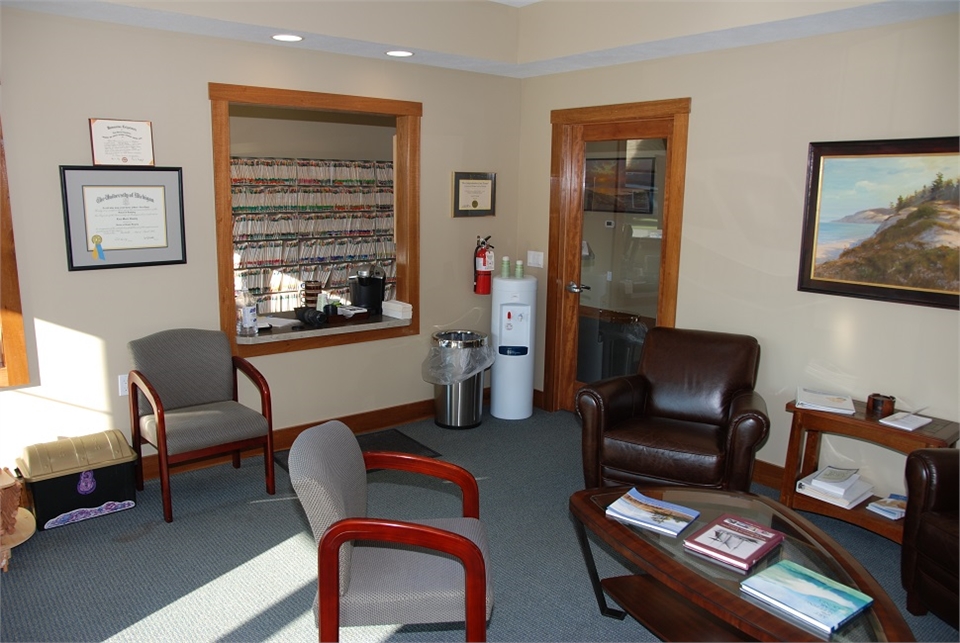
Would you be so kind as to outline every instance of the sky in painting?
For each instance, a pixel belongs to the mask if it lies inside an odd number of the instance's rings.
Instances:
[[[832,221],[863,210],[888,207],[896,201],[898,196],[908,196],[934,180],[938,172],[942,172],[945,179],[957,179],[960,174],[960,157],[954,154],[938,155],[826,157],[822,158],[822,171],[820,201],[820,221]]]

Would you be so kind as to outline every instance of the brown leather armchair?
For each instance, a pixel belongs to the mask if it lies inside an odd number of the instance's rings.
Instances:
[[[586,488],[619,485],[689,485],[717,489],[749,491],[756,450],[768,434],[770,424],[764,399],[754,390],[759,363],[760,347],[755,338],[744,335],[697,330],[655,327],[646,334],[637,375],[608,378],[581,388],[576,397],[577,410],[582,422],[582,452],[584,479]]]
[[[917,449],[908,455],[906,465],[907,506],[904,521],[901,562],[901,582],[907,593],[907,609],[911,614],[922,615],[929,611],[957,629],[960,604],[958,597],[958,550],[958,523],[960,517],[960,452],[956,449],[932,449]]]

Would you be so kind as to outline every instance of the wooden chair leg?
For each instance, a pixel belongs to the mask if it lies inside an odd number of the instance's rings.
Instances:
[[[240,468],[241,464],[241,458],[240,451],[234,451],[232,455],[233,468]]]
[[[172,502],[170,486],[170,478],[169,469],[166,463],[162,462],[160,465],[160,480],[164,517],[165,521],[169,523],[173,521]]]
[[[275,480],[273,454],[269,444],[264,445],[265,476],[266,478],[266,490],[269,495],[275,495]]]

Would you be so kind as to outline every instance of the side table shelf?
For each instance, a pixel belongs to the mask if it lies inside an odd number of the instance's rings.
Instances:
[[[854,524],[877,533],[898,543],[902,542],[902,521],[889,520],[866,509],[866,505],[877,497],[873,497],[852,509],[845,509],[796,492],[796,481],[819,469],[819,451],[821,434],[828,433],[859,439],[907,454],[919,448],[943,448],[955,446],[960,435],[960,424],[935,417],[929,424],[914,431],[906,431],[880,424],[878,420],[866,414],[866,403],[854,400],[855,414],[848,415],[798,408],[793,401],[786,405],[786,410],[793,414],[790,436],[780,493],[780,502],[788,507],[825,515]]]

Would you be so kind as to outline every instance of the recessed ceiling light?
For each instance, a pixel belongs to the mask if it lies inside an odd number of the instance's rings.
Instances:
[[[300,36],[292,34],[278,34],[273,36],[272,35],[272,39],[283,42],[298,42],[304,39]]]
[[[414,55],[413,52],[402,50],[394,50],[390,51],[386,51],[386,55],[393,57],[410,57]]]

